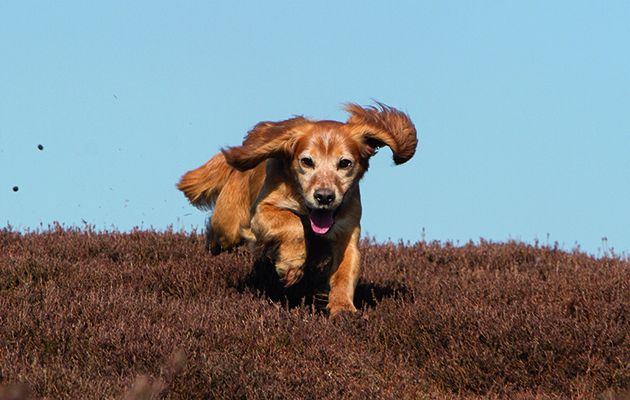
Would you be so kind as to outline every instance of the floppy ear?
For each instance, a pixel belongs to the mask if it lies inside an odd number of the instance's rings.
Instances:
[[[376,102],[377,106],[362,107],[356,104],[350,103],[344,105],[343,109],[351,114],[346,124],[356,125],[358,131],[357,132],[362,138],[368,156],[374,155],[379,148],[385,146],[389,146],[393,153],[393,159],[396,165],[404,163],[414,156],[417,144],[416,130],[414,125],[407,114],[378,102]]]
[[[294,146],[297,136],[296,128],[309,122],[306,118],[299,116],[284,121],[276,122],[260,122],[253,129],[249,131],[244,140],[242,145],[221,150],[228,164],[237,170],[244,171],[254,168],[259,164],[269,158],[286,158],[292,156]]]

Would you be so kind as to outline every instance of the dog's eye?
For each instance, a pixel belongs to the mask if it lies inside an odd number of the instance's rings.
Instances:
[[[301,163],[306,167],[310,168],[314,167],[314,163],[312,159],[308,157],[305,157],[301,159]]]
[[[351,166],[352,162],[350,160],[346,159],[341,159],[338,165],[339,170],[340,169],[347,169]]]

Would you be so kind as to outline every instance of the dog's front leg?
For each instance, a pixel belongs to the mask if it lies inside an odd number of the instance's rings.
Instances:
[[[303,276],[307,253],[303,225],[299,216],[290,211],[280,209],[274,206],[261,204],[256,207],[256,211],[251,220],[251,229],[256,237],[257,243],[262,244],[275,263],[276,269],[281,281],[288,287],[299,281]]]
[[[357,225],[348,237],[339,237],[337,242],[333,244],[333,263],[329,280],[330,289],[328,307],[331,317],[334,318],[340,313],[344,311],[356,311],[353,301],[355,289],[359,278],[360,270],[360,253],[358,248],[358,244],[360,236],[360,227]]]

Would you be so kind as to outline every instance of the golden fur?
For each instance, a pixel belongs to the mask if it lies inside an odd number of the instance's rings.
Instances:
[[[229,251],[246,241],[254,242],[261,246],[275,262],[277,272],[285,285],[289,286],[300,280],[306,260],[308,237],[314,234],[330,241],[332,252],[332,266],[328,276],[330,289],[328,308],[332,318],[343,311],[356,311],[353,299],[360,272],[360,257],[359,250],[361,207],[359,181],[367,170],[369,159],[380,147],[390,146],[395,164],[405,163],[414,155],[417,144],[415,127],[406,114],[377,102],[377,107],[361,107],[355,104],[348,104],[343,108],[351,115],[346,123],[314,120],[298,117],[278,122],[261,122],[250,131],[241,145],[224,149],[204,165],[185,174],[177,186],[196,207],[213,210],[207,232],[208,244],[214,256],[224,250]]]

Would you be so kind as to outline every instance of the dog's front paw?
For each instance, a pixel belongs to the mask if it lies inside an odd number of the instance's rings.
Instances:
[[[351,302],[339,301],[330,300],[328,306],[327,306],[331,319],[336,319],[345,314],[353,314],[357,312],[356,307]]]
[[[283,283],[284,287],[289,287],[300,281],[303,276],[304,272],[301,268],[293,268],[286,270],[282,271],[278,270],[278,273],[280,277],[280,281]]]
[[[344,310],[339,312],[330,318],[330,322],[335,326],[340,329],[346,332],[351,334],[355,334],[360,331],[365,329],[369,321],[367,315],[359,311]]]

